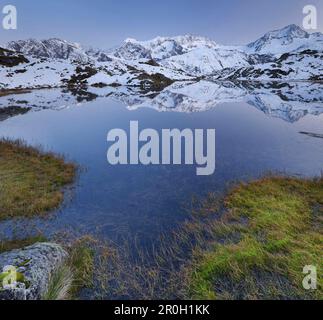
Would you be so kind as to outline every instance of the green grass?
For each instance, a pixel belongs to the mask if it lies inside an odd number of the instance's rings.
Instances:
[[[95,253],[91,246],[92,239],[88,238],[83,238],[76,241],[73,245],[69,251],[70,256],[68,265],[69,264],[72,270],[73,274],[73,281],[71,289],[71,295],[75,297],[83,288],[88,288],[92,287],[93,283],[94,269],[94,255]]]
[[[81,290],[85,288],[90,288],[93,286],[94,268],[94,256],[95,252],[92,248],[93,240],[89,237],[84,237],[77,240],[67,248],[69,255],[68,259],[65,264],[56,270],[51,277],[48,289],[42,300],[76,300]]]
[[[52,276],[51,276],[48,289],[44,296],[43,295],[42,300],[67,300],[71,299],[71,290],[73,284],[74,278],[73,272],[71,268],[68,264],[61,266]]]
[[[51,153],[46,153],[38,149],[26,146],[23,142],[19,141],[0,140],[0,220],[18,217],[30,217],[43,215],[49,211],[56,208],[62,203],[63,197],[62,188],[67,185],[73,182],[76,172],[76,168],[74,164],[66,163],[63,158],[57,156]]]
[[[199,299],[322,299],[322,270],[323,234],[322,230],[323,196],[323,179],[306,180],[294,178],[269,176],[258,181],[238,185],[231,190],[224,202],[227,212],[213,231],[227,240],[223,242],[215,241],[209,244],[208,249],[195,249],[193,266],[189,276],[189,293],[192,298]],[[304,277],[303,268],[307,265],[317,266],[318,272],[318,290],[307,291],[303,288],[302,283]]]

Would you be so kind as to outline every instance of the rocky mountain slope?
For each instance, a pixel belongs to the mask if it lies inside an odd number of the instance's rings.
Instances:
[[[9,42],[6,46],[7,49],[14,51],[23,53],[24,55],[31,56],[38,58],[66,59],[75,60],[81,62],[87,62],[90,60],[88,55],[84,51],[79,44],[74,43],[70,43],[64,40],[53,38],[54,39],[39,40],[33,39],[14,41]]]
[[[271,62],[261,64],[257,64],[241,68],[227,68],[220,71],[215,75],[215,79],[238,80],[251,80],[266,81],[276,79],[287,81],[303,80],[316,81],[323,81],[323,51],[313,50],[308,49],[300,52],[296,51],[290,53],[286,53]]]
[[[279,30],[269,32],[256,41],[245,46],[222,46],[209,39],[195,36],[159,37],[149,41],[139,41],[132,39],[128,39],[119,47],[109,50],[85,48],[77,44],[58,39],[13,41],[0,47],[0,89],[17,89],[59,87],[109,86],[135,86],[145,90],[160,90],[176,81],[198,80],[204,78],[235,81],[240,80],[266,81],[270,80],[289,81],[299,80],[312,81],[322,81],[323,35],[319,33],[308,34],[296,25],[291,25]]]
[[[306,49],[318,50],[323,48],[323,35],[320,33],[316,33],[310,34],[306,32],[296,25],[290,25],[284,28],[266,33],[263,37],[247,45],[246,51],[250,53],[267,54],[281,55],[282,53],[291,52],[296,50],[301,51],[308,50]]]

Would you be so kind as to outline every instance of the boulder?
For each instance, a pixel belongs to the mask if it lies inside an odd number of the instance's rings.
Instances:
[[[47,291],[50,281],[51,276],[58,268],[62,266],[68,257],[68,253],[59,245],[52,243],[40,243],[21,249],[11,251],[0,254],[0,274],[4,272],[6,267],[11,266],[16,268],[18,276],[18,280],[16,285],[3,287],[3,283],[0,283],[0,300],[40,300]]]

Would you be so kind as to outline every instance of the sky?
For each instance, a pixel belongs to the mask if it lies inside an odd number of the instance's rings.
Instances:
[[[160,0],[54,0],[50,1],[38,0],[0,0],[0,21],[2,21],[2,9],[6,4],[16,5],[18,13],[18,30],[5,30],[0,26],[0,44],[12,40],[31,38],[44,39],[54,37],[106,49],[117,45],[127,38],[134,38],[140,40],[148,40],[158,36],[171,36],[187,34],[201,35],[212,39],[221,44],[232,45],[247,44],[257,39],[268,31],[277,29],[293,23],[302,26],[303,16],[303,7],[308,4],[316,5],[318,12],[318,31],[323,32],[323,0]]]

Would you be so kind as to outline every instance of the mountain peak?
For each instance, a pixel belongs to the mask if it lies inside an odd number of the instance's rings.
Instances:
[[[248,49],[257,53],[265,54],[270,53],[274,54],[285,50],[285,52],[292,51],[301,45],[299,42],[305,39],[309,39],[309,34],[294,23],[283,28],[268,32],[263,36],[259,39],[247,45]]]
[[[137,45],[138,41],[136,39],[132,38],[128,38],[124,40],[124,43],[136,43]]]
[[[195,49],[202,48],[214,49],[218,46],[215,42],[205,37],[188,34],[186,35],[170,37],[164,36],[166,37],[158,36],[151,40],[143,41],[139,41],[135,39],[129,38],[125,40],[122,46],[117,49],[116,54],[117,57],[120,57],[120,55],[128,59],[146,58],[150,55],[151,58],[158,60],[166,59],[175,56],[183,54]],[[138,56],[138,51],[140,53]]]
[[[268,31],[267,35],[271,35],[273,37],[287,37],[302,38],[306,38],[308,37],[308,33],[301,28],[295,24],[291,24],[283,28],[269,32]]]
[[[15,51],[20,52],[26,55],[31,56],[46,58],[59,59],[68,59],[80,61],[84,62],[89,60],[80,44],[71,42],[57,38],[51,38],[42,40],[38,40],[30,38],[32,39],[13,41],[7,43],[6,48]]]

